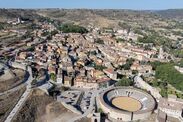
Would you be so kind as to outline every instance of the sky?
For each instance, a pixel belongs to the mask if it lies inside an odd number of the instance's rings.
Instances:
[[[183,8],[183,0],[0,0],[0,8],[42,8],[64,8],[68,9],[79,8],[98,9],[124,9],[143,10],[155,10],[170,9],[174,9]]]

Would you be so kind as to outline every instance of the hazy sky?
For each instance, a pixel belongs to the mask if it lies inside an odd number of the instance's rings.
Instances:
[[[0,8],[87,8],[106,9],[127,9],[146,10],[168,9],[179,8],[183,8],[183,0],[0,0]]]

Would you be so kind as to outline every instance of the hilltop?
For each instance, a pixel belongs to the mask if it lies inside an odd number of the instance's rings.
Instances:
[[[160,15],[161,17],[170,19],[175,18],[173,19],[183,20],[183,9],[167,9],[169,10],[164,10],[156,11],[155,13]]]

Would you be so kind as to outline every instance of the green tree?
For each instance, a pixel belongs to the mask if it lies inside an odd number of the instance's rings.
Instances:
[[[52,32],[51,30],[51,36],[56,35],[54,34],[58,34],[58,31],[57,30],[53,30]]]
[[[152,66],[153,71],[154,70],[159,66],[163,64],[166,64],[158,61],[154,61],[156,62],[152,62],[148,63]]]
[[[159,80],[163,81],[164,84],[160,84],[163,86],[167,84],[168,83],[170,84],[179,90],[183,91],[183,74],[182,74],[175,69],[173,64],[169,63],[165,64],[163,64],[159,66],[157,66],[155,74],[156,79],[161,79]]]
[[[95,43],[102,44],[104,44],[104,41],[102,39],[98,38],[95,40]]]
[[[122,65],[122,68],[124,68],[124,70],[129,70],[134,61],[134,59],[130,58],[128,60],[127,58],[126,64]]]
[[[42,36],[48,36],[50,33],[48,31],[44,31],[41,35]]]
[[[124,42],[125,42],[125,40],[121,38],[117,38],[116,41],[117,43]]]
[[[172,54],[176,57],[181,58],[183,58],[183,50],[182,50],[174,49],[176,50],[172,50]]]
[[[103,70],[107,68],[107,67],[100,65],[98,65],[94,64],[94,68],[97,70],[103,71]]]
[[[156,80],[155,80],[151,82],[151,85],[154,87],[158,87],[159,86],[159,82]]]
[[[128,78],[123,77],[123,78],[116,83],[117,86],[132,86],[133,85],[133,81]]]
[[[162,97],[166,97],[167,99],[168,95],[167,89],[161,89],[160,93]]]
[[[0,30],[4,29],[3,23],[2,25],[0,22]]]
[[[136,70],[132,70],[132,74],[138,74],[138,71]]]
[[[119,22],[118,24],[121,28],[129,30],[128,31],[129,33],[131,26],[126,23],[122,22]]]
[[[53,73],[50,74],[50,79],[54,81],[56,81],[56,75]]]
[[[58,29],[63,32],[66,33],[79,33],[83,34],[88,32],[89,31],[85,28],[81,26],[72,24],[65,24],[61,25]]]

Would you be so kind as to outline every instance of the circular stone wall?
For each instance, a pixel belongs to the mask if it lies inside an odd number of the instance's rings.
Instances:
[[[98,98],[101,109],[102,107],[103,112],[107,114],[109,119],[114,120],[126,121],[130,121],[143,120],[149,117],[153,111],[155,107],[156,103],[155,99],[152,96],[146,92],[145,92],[142,90],[130,87],[112,87],[114,88],[110,88],[103,91]]]

